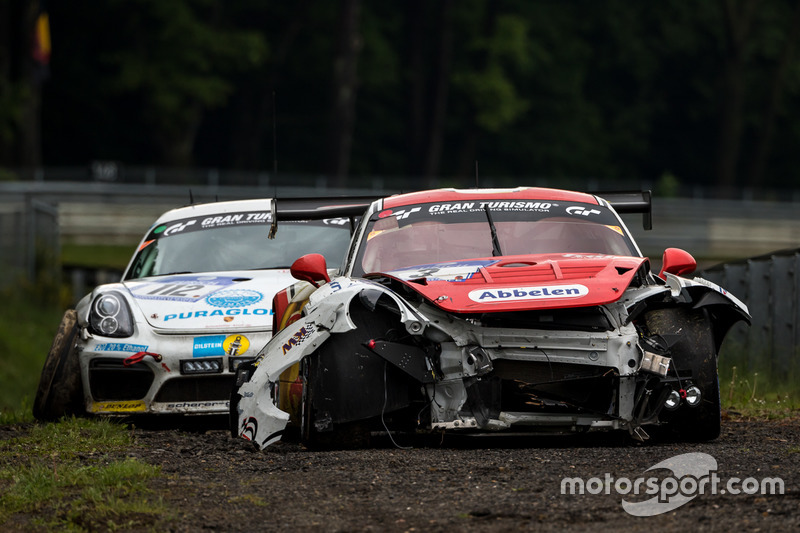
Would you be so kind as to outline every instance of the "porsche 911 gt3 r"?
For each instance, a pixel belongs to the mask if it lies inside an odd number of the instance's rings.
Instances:
[[[364,442],[372,432],[416,431],[534,433],[624,430],[637,440],[649,439],[648,428],[659,426],[685,439],[706,440],[719,436],[721,419],[716,357],[725,334],[736,321],[750,321],[746,305],[708,280],[683,277],[695,270],[695,260],[684,250],[666,249],[660,273],[653,273],[618,212],[642,212],[649,225],[650,193],[597,195],[541,188],[436,190],[394,196],[374,202],[363,215],[340,273],[330,279],[324,258],[314,254],[298,259],[291,271],[302,282],[276,296],[276,314],[284,326],[265,346],[254,363],[240,367],[231,404],[231,431],[263,448],[281,438],[289,423],[298,426],[305,443]]]
[[[99,286],[79,302],[75,310],[67,310],[45,363],[33,407],[36,418],[51,420],[66,414],[87,413],[109,415],[186,413],[193,414],[227,413],[234,372],[241,362],[251,360],[272,334],[272,299],[276,292],[293,282],[288,268],[297,257],[310,252],[322,253],[331,263],[340,261],[348,245],[352,221],[345,218],[286,222],[273,240],[268,238],[273,218],[271,199],[203,203],[172,210],[161,216],[142,239],[119,283]],[[311,210],[337,200],[286,201],[289,207]]]

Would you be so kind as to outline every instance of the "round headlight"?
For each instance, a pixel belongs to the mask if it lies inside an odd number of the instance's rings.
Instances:
[[[109,291],[97,296],[90,308],[89,325],[89,331],[102,336],[122,338],[132,336],[134,332],[134,323],[130,308],[123,295],[118,291]]]
[[[105,317],[100,321],[99,328],[101,333],[105,335],[112,335],[117,332],[119,325],[118,321],[112,317]]]
[[[668,396],[664,404],[665,408],[671,411],[676,409],[680,406],[681,398],[679,391],[672,390]]]
[[[699,388],[695,386],[691,386],[686,389],[686,402],[690,407],[694,407],[698,405],[702,398],[702,394]]]
[[[98,314],[104,317],[111,317],[116,315],[120,309],[120,302],[114,295],[104,295],[98,299],[96,306]]]

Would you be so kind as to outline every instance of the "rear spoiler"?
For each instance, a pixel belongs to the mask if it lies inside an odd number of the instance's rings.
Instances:
[[[355,219],[363,214],[372,202],[381,197],[350,196],[348,197],[323,197],[303,198],[271,199],[272,221],[268,237],[272,239],[276,234],[279,221],[289,221],[318,220],[334,218],[350,218],[351,233],[355,226]]]
[[[652,230],[652,212],[651,191],[647,190],[645,191],[602,192],[596,193],[591,193],[605,200],[619,213],[643,213],[643,228],[646,230]]]

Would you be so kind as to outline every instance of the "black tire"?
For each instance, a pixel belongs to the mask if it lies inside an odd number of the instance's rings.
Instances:
[[[66,416],[82,416],[86,414],[80,368],[76,346],[79,329],[76,311],[71,309],[65,312],[58,330],[46,359],[44,363],[33,406],[33,414],[36,419],[42,421],[54,421]]]
[[[646,314],[646,323],[651,334],[657,334],[672,342],[670,349],[673,368],[679,371],[691,371],[691,382],[702,391],[701,403],[695,407],[684,405],[674,412],[662,411],[661,420],[667,423],[668,435],[683,441],[701,442],[716,439],[721,433],[721,410],[716,346],[714,340],[712,325],[705,310],[694,310],[687,308],[673,308],[654,311]]]
[[[315,352],[302,360],[300,372],[303,382],[303,389],[301,407],[300,434],[300,440],[302,444],[311,449],[355,449],[369,446],[371,435],[366,421],[357,421],[335,424],[329,421],[330,427],[322,430],[317,429],[317,425],[319,413],[315,406],[316,379],[318,379],[319,359],[319,354]]]

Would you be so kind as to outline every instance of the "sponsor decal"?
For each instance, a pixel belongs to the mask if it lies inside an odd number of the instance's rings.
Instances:
[[[180,275],[166,277],[137,286],[131,290],[131,294],[138,299],[143,299],[167,301],[196,302],[234,283],[233,278],[229,277]]]
[[[250,344],[248,338],[242,335],[229,335],[223,343],[223,348],[226,355],[233,356],[241,355],[249,349]]]
[[[580,206],[571,206],[566,208],[566,212],[569,214],[574,215],[586,216],[587,217],[591,215],[597,215],[601,214],[601,210],[587,208]]]
[[[349,219],[344,217],[339,218],[323,219],[323,224],[326,225],[334,225],[341,226],[345,225],[349,223]]]
[[[165,407],[165,409],[170,410],[197,409],[214,409],[223,408],[227,409],[229,406],[229,401],[202,401],[198,402],[190,402],[168,403]]]
[[[142,345],[123,343],[102,343],[104,344],[99,344],[95,347],[95,351],[116,352],[131,352],[135,353],[140,352],[148,352],[148,345]]]
[[[254,305],[263,299],[263,294],[259,292],[247,289],[233,289],[221,291],[207,297],[206,302],[215,307],[229,308],[246,307]]]
[[[143,412],[147,409],[143,400],[132,400],[130,401],[95,402],[93,402],[91,410],[93,412]]]
[[[306,322],[304,326],[298,331],[281,347],[284,355],[293,348],[301,344],[315,332],[315,326],[313,322]]]
[[[710,281],[703,278],[696,277],[692,280],[695,282],[706,286],[724,295],[728,296],[728,291],[720,286]]]
[[[155,242],[155,239],[151,239],[153,240],[149,240],[142,243],[137,250],[137,252],[139,252],[154,242]]]
[[[258,223],[264,223],[271,222],[271,213],[267,212],[247,212],[243,213],[234,213],[209,217],[203,219],[200,226],[204,229],[212,227],[221,227],[235,225]]]
[[[372,232],[371,230],[367,236],[367,241],[368,241],[384,232],[386,230],[373,230]]]
[[[497,211],[527,211],[548,212],[552,207],[559,206],[550,202],[530,201],[474,201],[470,202],[458,202],[437,204],[433,204],[428,207],[428,213],[434,214],[457,213],[484,211],[487,206],[490,210]]]
[[[234,308],[223,310],[219,309],[209,310],[202,310],[190,312],[174,313],[165,315],[162,321],[193,319],[191,318],[224,317],[225,322],[230,322],[234,316],[242,315],[245,316],[268,316],[272,314],[272,310],[264,308],[249,309],[245,308]]]
[[[213,228],[237,225],[262,224],[266,224],[271,223],[271,213],[267,211],[224,213],[216,215],[207,216],[203,218],[192,218],[179,220],[158,226],[151,231],[150,238],[162,238],[178,234],[204,230]]]
[[[224,335],[211,336],[197,337],[193,339],[193,344],[192,353],[194,358],[211,356],[224,355],[223,344],[225,337]]]
[[[392,209],[385,210],[378,214],[378,218],[386,218],[390,216],[393,216],[400,220],[404,219],[409,217],[412,213],[418,212],[422,209],[419,207],[413,207],[415,208],[396,210],[390,210]]]
[[[258,420],[254,417],[249,417],[243,421],[240,433],[241,437],[249,441],[254,441],[258,431]]]
[[[498,302],[528,300],[554,299],[569,298],[579,298],[587,295],[589,291],[587,287],[579,284],[572,284],[570,285],[561,285],[505,288],[497,289],[482,289],[474,290],[469,293],[469,298],[473,301],[482,303],[491,302],[495,303]]]
[[[443,281],[458,282],[465,281],[471,278],[478,272],[481,267],[488,267],[498,262],[498,260],[483,260],[481,261],[469,261],[442,263],[423,265],[418,265],[389,272],[389,274],[404,280],[425,278],[429,281]]]
[[[180,222],[169,226],[162,230],[164,237],[183,232],[187,227],[193,226],[197,221],[193,219],[185,222]],[[158,231],[159,227],[155,230]]]

